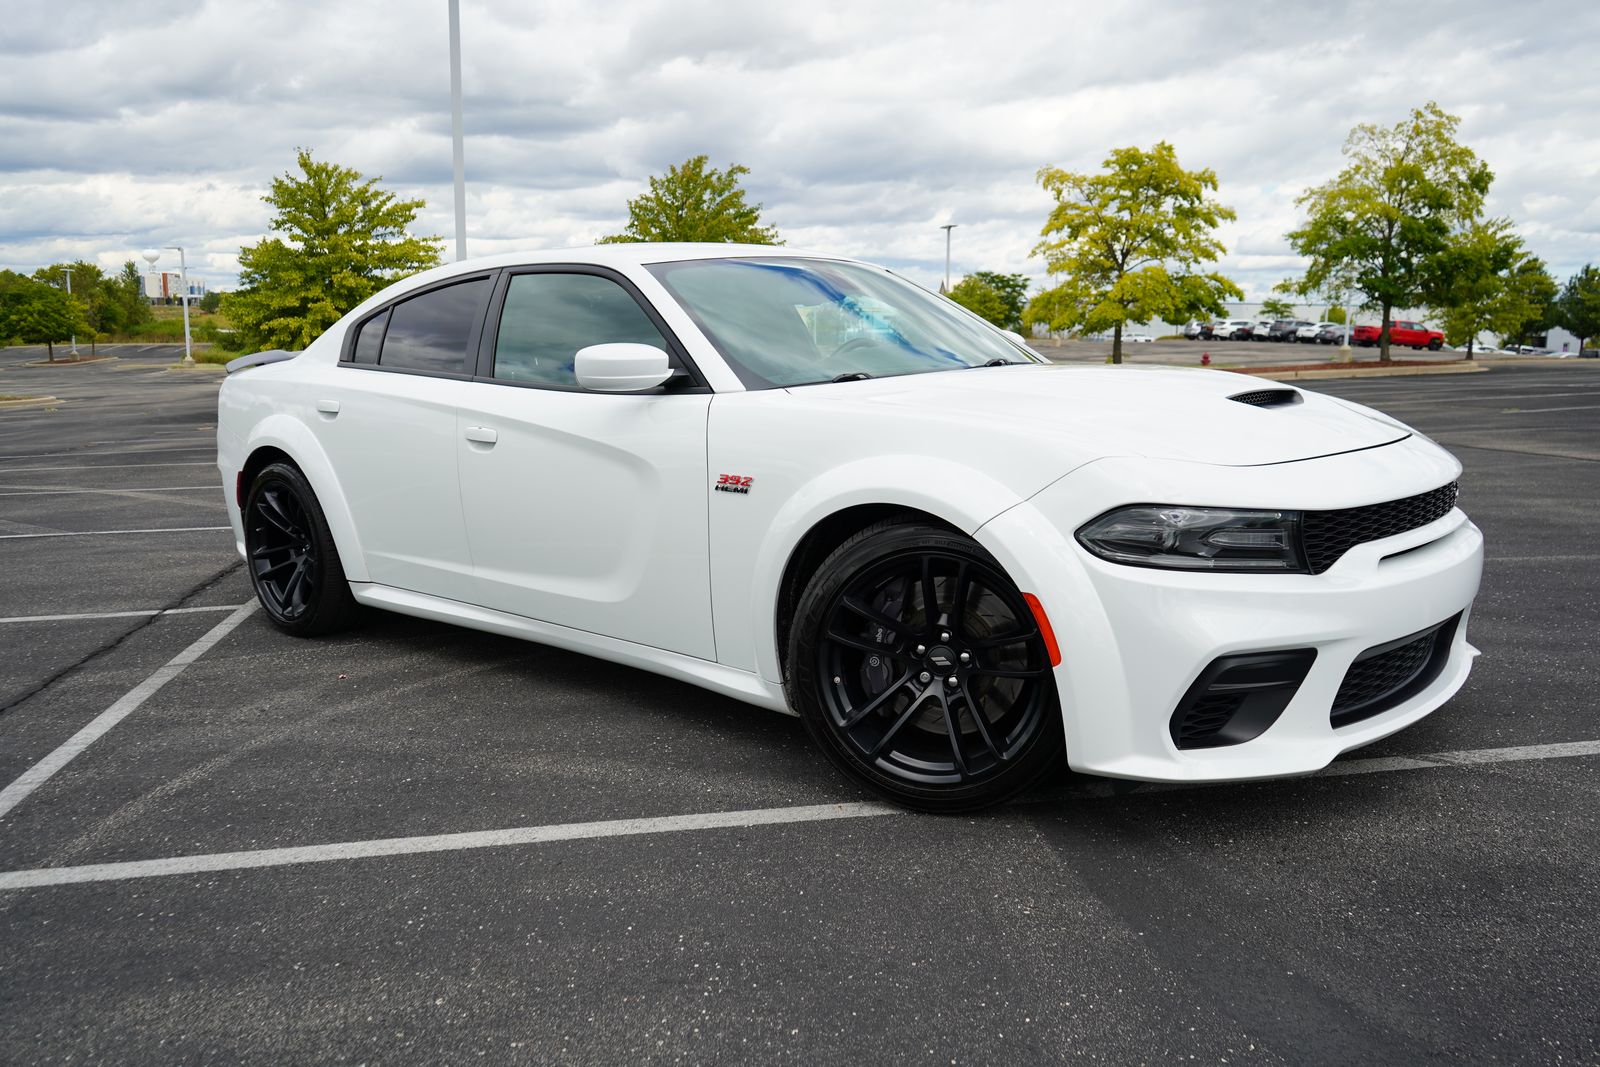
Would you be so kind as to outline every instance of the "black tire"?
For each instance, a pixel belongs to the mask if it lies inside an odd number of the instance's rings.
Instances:
[[[993,557],[971,539],[950,530],[918,522],[890,520],[873,525],[850,538],[826,559],[801,594],[788,646],[786,692],[790,703],[825,756],[848,775],[907,808],[942,813],[969,811],[1002,802],[1047,774],[1064,752],[1060,707],[1046,645],[1026,601]]]
[[[1431,351],[1439,351],[1442,347],[1442,342],[1437,339],[1430,339],[1427,344],[1427,349]]]
[[[301,637],[313,637],[348,627],[358,618],[360,609],[351,594],[326,518],[308,481],[296,467],[282,462],[265,466],[253,479],[243,509],[247,565],[257,597],[271,622],[285,633]]]

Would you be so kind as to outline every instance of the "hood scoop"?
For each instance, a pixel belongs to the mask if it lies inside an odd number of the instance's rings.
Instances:
[[[1244,404],[1260,407],[1277,407],[1303,403],[1300,392],[1290,389],[1258,389],[1232,395],[1228,399]]]

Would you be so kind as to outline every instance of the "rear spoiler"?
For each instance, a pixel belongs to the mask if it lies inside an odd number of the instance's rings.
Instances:
[[[294,358],[301,353],[282,350],[269,350],[240,357],[230,361],[225,365],[226,373],[231,374],[251,367],[284,361]]]

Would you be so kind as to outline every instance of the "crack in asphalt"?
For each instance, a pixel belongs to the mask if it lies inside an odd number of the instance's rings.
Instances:
[[[243,567],[243,560],[235,560],[226,567],[198,583],[169,603],[161,607],[157,613],[141,619],[113,638],[88,652],[75,661],[65,666],[12,699],[0,706],[0,715],[4,715],[42,693],[67,676],[118,648],[129,639],[164,616],[160,613],[186,606],[188,602],[209,590]]]

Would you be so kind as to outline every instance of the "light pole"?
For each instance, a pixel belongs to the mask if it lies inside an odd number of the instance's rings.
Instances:
[[[66,286],[66,292],[70,301],[71,293],[71,281],[72,269],[63,267],[65,276]],[[70,349],[70,354],[73,358],[77,358],[79,354],[76,347],[75,332],[75,325],[71,336]]]
[[[453,165],[456,261],[466,259],[463,120],[462,115],[462,87],[460,48],[459,0],[448,0],[453,143]]]
[[[941,226],[946,235],[945,291],[947,295],[951,288],[950,276],[951,250],[951,232],[958,224],[946,224]]]
[[[163,246],[163,248],[180,251],[180,276],[182,313],[184,326],[185,349],[184,364],[193,364],[189,314],[189,290],[186,273],[186,252],[182,246]],[[161,249],[149,249],[142,253],[143,258],[153,267],[161,255]]]

